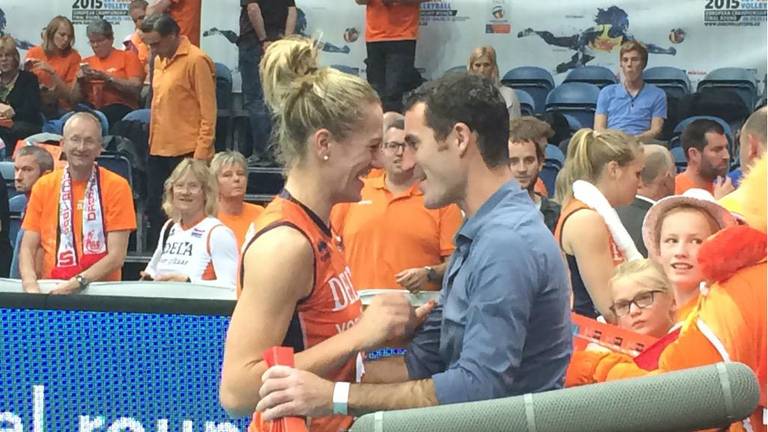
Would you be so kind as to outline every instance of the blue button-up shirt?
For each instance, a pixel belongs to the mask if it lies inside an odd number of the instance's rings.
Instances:
[[[417,379],[432,377],[438,401],[443,404],[483,400],[556,389],[562,386],[571,351],[571,336],[568,281],[558,246],[527,193],[513,180],[504,185],[486,201],[474,216],[466,221],[457,235],[455,252],[445,273],[438,308],[432,313],[416,336],[406,355],[406,362],[410,378]]]
[[[666,95],[663,90],[651,84],[644,83],[642,88],[634,97],[629,94],[623,84],[614,84],[606,86],[600,91],[597,103],[596,114],[603,114],[607,116],[607,128],[620,130],[630,135],[637,135],[650,129],[652,118],[667,118],[667,105]]]

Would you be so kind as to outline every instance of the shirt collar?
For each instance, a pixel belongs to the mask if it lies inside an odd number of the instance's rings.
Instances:
[[[652,205],[656,203],[657,202],[647,197],[637,194],[636,197],[638,199],[649,203]]]
[[[387,187],[385,179],[387,173],[383,173],[382,175],[371,178],[368,181],[371,186],[375,189],[390,192]],[[407,196],[418,196],[423,195],[418,182],[414,182],[411,186],[407,193]]]
[[[467,241],[472,241],[477,235],[480,230],[497,206],[504,201],[509,199],[513,199],[518,195],[524,196],[530,201],[527,191],[522,190],[516,180],[510,180],[504,184],[487,200],[483,203],[474,216],[465,220],[457,235],[457,244],[459,239]]]
[[[164,62],[166,65],[171,63],[178,57],[185,56],[189,54],[191,43],[186,36],[179,35],[180,41],[178,46],[173,56],[169,59],[164,59]]]

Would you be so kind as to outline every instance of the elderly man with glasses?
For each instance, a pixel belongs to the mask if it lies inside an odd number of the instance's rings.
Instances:
[[[386,125],[380,155],[384,173],[379,176],[369,176],[365,181],[361,202],[336,205],[331,216],[332,229],[342,236],[347,261],[352,271],[353,285],[358,289],[406,288],[412,291],[439,289],[445,267],[446,258],[454,251],[453,238],[461,222],[462,217],[459,207],[452,205],[438,209],[427,209],[424,205],[423,193],[420,189],[420,179],[415,172],[415,161],[412,149],[405,146],[404,118],[399,115]]]

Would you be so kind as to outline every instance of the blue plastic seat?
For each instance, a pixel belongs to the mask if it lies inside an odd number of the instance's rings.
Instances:
[[[707,74],[704,79],[700,81],[697,88],[699,92],[705,92],[711,89],[720,88],[730,89],[737,93],[749,109],[753,108],[758,100],[757,87],[757,80],[755,75],[752,71],[742,68],[727,67],[716,69]]]
[[[550,72],[543,68],[532,66],[523,66],[512,69],[505,73],[501,80],[502,84],[512,88],[526,91],[534,100],[535,104],[534,108],[537,114],[544,111],[546,99],[548,94],[555,86],[554,80]]]
[[[525,91],[520,89],[515,89],[515,93],[520,104],[521,112],[522,116],[533,116],[535,113],[535,102],[531,95]]]
[[[450,68],[446,70],[443,74],[443,76],[454,73],[466,73],[467,71],[467,66],[465,65],[459,65]]]
[[[678,173],[679,173],[685,170],[687,166],[687,159],[683,150],[681,146],[677,146],[670,149],[670,151],[674,159],[676,168]]]
[[[664,66],[660,66],[647,69],[643,72],[643,80],[662,89],[669,96],[677,98],[681,98],[691,93],[691,84],[688,75],[685,71],[674,67]]]
[[[594,84],[601,88],[602,88],[608,85],[617,83],[617,79],[614,73],[608,68],[601,66],[581,66],[573,69],[569,72],[564,81],[564,83],[573,82],[580,82]]]
[[[551,144],[547,144],[545,150],[545,161],[551,161],[554,163],[558,163],[561,168],[564,163],[565,159],[565,155],[563,153],[560,148],[555,145]]]
[[[545,185],[547,189],[548,195],[550,197],[554,196],[556,179],[561,167],[554,163],[550,162],[545,162],[539,175],[542,181]]]
[[[547,96],[546,103],[546,111],[558,111],[573,116],[584,127],[592,127],[594,123],[594,117],[600,88],[593,84],[578,82],[568,82],[557,87]]]

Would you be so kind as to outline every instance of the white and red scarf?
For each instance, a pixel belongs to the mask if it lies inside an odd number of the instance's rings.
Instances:
[[[76,209],[73,196],[72,183],[68,168],[64,169],[60,190],[58,213],[59,224],[55,265],[51,273],[51,279],[69,279],[87,269],[107,254],[106,237],[99,181],[99,168],[95,164],[86,186],[82,212],[82,255],[79,259],[75,242],[73,213]]]

